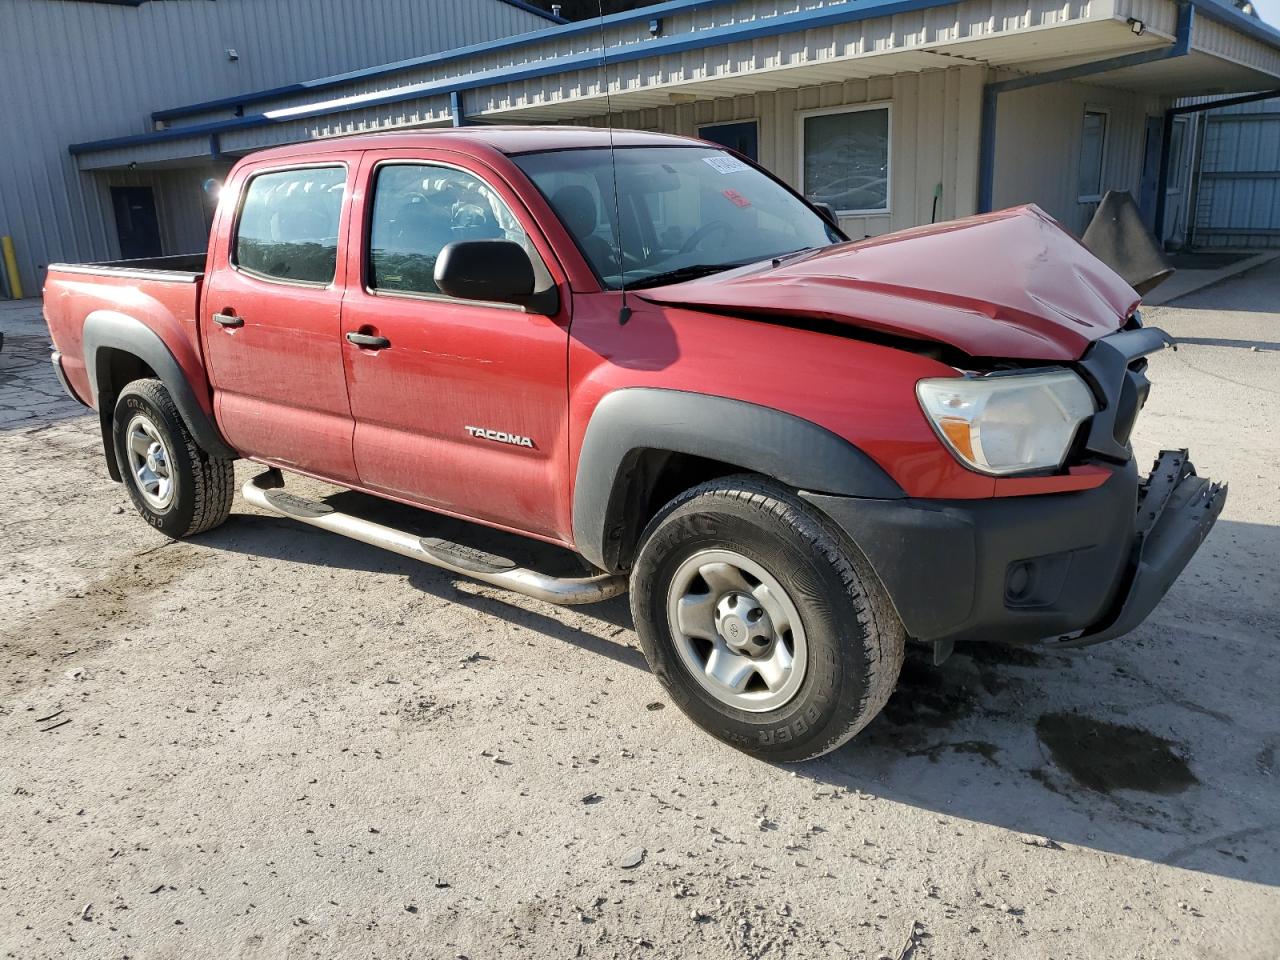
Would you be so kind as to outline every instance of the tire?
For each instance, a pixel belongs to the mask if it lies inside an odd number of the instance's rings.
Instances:
[[[827,753],[850,739],[877,715],[894,689],[904,659],[905,631],[875,574],[839,530],[785,487],[750,475],[709,481],[674,498],[648,524],[631,577],[631,605],[638,636],[651,669],[680,708],[705,731],[748,754],[772,762],[800,761]],[[708,610],[714,610],[710,640],[705,636]]]
[[[157,379],[143,379],[128,384],[118,398],[113,415],[113,441],[120,472],[135,508],[150,525],[175,540],[208,531],[224,522],[230,512],[234,491],[234,461],[209,455],[192,437],[166,387]]]

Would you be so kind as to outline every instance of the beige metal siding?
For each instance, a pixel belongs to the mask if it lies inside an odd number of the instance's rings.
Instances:
[[[547,20],[495,0],[219,0],[215,2],[151,2],[136,6],[56,0],[0,0],[0,62],[4,67],[4,92],[0,105],[0,233],[14,236],[24,287],[38,292],[43,265],[55,260],[97,260],[119,255],[109,195],[98,175],[82,172],[66,150],[70,143],[149,131],[150,111],[279,85],[552,25]],[[155,181],[157,208],[167,202],[162,195],[172,177]],[[226,48],[238,51],[238,61],[227,60]],[[190,226],[177,224],[184,239]],[[181,155],[192,156],[189,143]]]
[[[1076,83],[1059,83],[1003,94],[999,99],[996,152],[994,204],[997,208],[1029,202],[1037,203],[1071,230],[1081,234],[1096,209],[1096,203],[1079,203],[1077,190],[1081,133],[1085,110],[1097,108],[1108,112],[1103,168],[1103,192],[1110,189],[1127,190],[1138,198],[1144,145],[1146,116],[1162,114],[1167,102],[1159,97]]]
[[[842,226],[853,237],[871,236],[931,221],[935,185],[944,184],[936,219],[945,220],[974,213],[976,201],[978,135],[983,67],[955,67],[947,69],[743,95],[617,113],[613,120],[615,126],[694,136],[703,124],[742,119],[759,120],[760,163],[793,186],[799,186],[801,156],[798,118],[806,110],[881,102],[892,103],[890,134],[892,159],[890,213],[842,217]],[[600,114],[585,121],[603,127],[607,119]]]

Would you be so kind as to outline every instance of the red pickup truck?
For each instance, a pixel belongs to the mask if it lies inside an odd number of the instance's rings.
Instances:
[[[1137,293],[1032,205],[853,243],[830,215],[740,156],[700,141],[648,133],[560,128],[474,128],[344,138],[264,151],[239,162],[222,190],[206,257],[51,267],[44,295],[56,370],[73,397],[98,410],[108,468],[147,521],[170,538],[203,533],[228,517],[237,457],[269,467],[242,491],[258,507],[551,602],[584,603],[630,590],[635,626],[652,670],[687,714],[712,734],[763,758],[794,761],[832,750],[867,724],[893,691],[908,640],[931,644],[939,662],[957,640],[1090,644],[1128,632],[1154,608],[1216,521],[1225,489],[1197,476],[1184,451],[1165,451],[1141,480],[1128,438],[1149,390],[1146,358],[1170,339],[1139,322]],[[286,471],[566,546],[590,563],[586,576],[554,577],[458,544],[413,535],[283,490]]]

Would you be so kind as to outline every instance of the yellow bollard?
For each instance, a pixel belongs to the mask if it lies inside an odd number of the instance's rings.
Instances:
[[[23,291],[18,270],[15,251],[11,236],[2,236],[0,240],[0,253],[3,257],[3,263],[9,282],[10,292],[13,298],[17,300],[23,299]]]

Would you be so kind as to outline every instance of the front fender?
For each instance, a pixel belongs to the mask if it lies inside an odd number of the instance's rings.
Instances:
[[[135,356],[149,367],[164,384],[172,397],[189,431],[204,450],[214,456],[233,459],[238,455],[226,442],[200,402],[180,364],[160,336],[138,319],[115,311],[101,310],[90,314],[84,322],[82,338],[85,364],[92,399],[97,402],[110,464],[113,459],[110,441],[111,403],[103,403],[103,381],[107,375],[109,351],[113,349]]]
[[[574,545],[589,561],[611,571],[619,567],[618,537],[610,532],[617,527],[625,500],[628,467],[637,451],[654,450],[704,457],[773,478],[793,488],[838,495],[884,499],[902,499],[904,492],[870,457],[841,437],[812,422],[781,411],[743,401],[676,390],[638,387],[621,389],[606,395],[597,405],[586,428],[578,460],[573,505]]]

